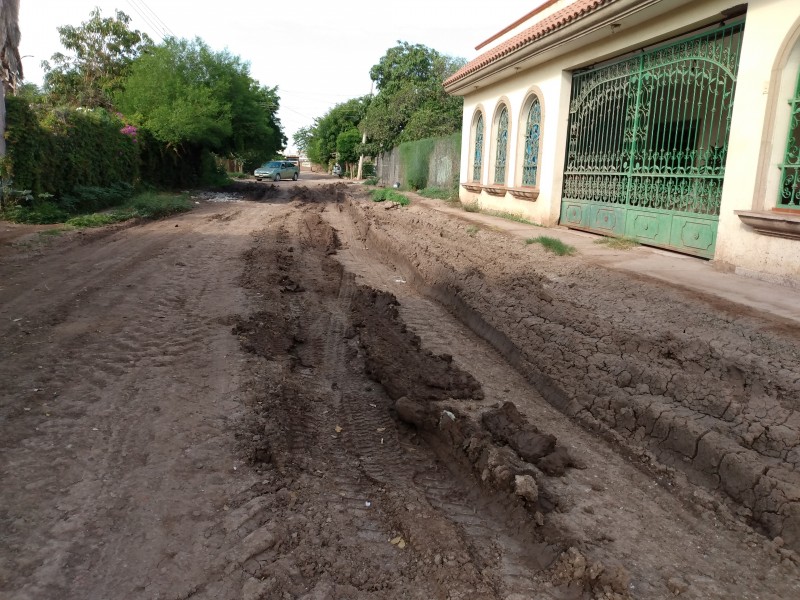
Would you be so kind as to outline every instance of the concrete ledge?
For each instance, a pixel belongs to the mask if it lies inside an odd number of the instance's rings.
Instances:
[[[758,233],[765,235],[790,239],[800,240],[800,210],[795,214],[785,212],[767,211],[734,211],[743,223],[751,227]]]
[[[468,191],[474,193],[480,193],[483,188],[482,184],[474,183],[461,183],[461,186]]]
[[[534,201],[538,198],[539,194],[539,189],[535,188],[508,188],[507,192],[508,191],[514,198],[522,200]]]
[[[485,192],[491,195],[500,197],[505,195],[507,190],[506,186],[485,186],[484,189]]]

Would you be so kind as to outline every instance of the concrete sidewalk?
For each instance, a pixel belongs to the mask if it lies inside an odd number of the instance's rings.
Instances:
[[[468,222],[473,222],[523,239],[545,235],[556,238],[577,248],[579,255],[587,260],[605,267],[633,273],[642,276],[654,278],[699,294],[710,296],[800,323],[800,290],[794,288],[717,270],[710,261],[646,246],[638,246],[625,250],[612,249],[605,245],[594,243],[603,236],[560,227],[546,228],[518,223],[510,220],[479,213],[467,212],[444,201],[425,198],[414,194],[408,194],[415,205],[451,215]]]

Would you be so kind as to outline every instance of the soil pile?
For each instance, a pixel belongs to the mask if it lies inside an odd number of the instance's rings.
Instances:
[[[595,430],[604,432],[657,470],[664,464],[686,474],[692,482],[723,492],[739,505],[733,509],[794,549],[800,549],[800,418],[796,402],[800,395],[800,334],[793,328],[725,306],[698,299],[657,281],[641,280],[632,285],[630,276],[588,264],[579,257],[554,257],[537,246],[486,231],[478,231],[479,244],[460,221],[416,210],[382,211],[366,202],[350,206],[367,244],[400,266],[404,277],[441,302],[518,367],[554,406]]]

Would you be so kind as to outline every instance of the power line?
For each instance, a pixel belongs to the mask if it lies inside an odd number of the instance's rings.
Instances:
[[[132,0],[128,0],[128,4],[132,7],[145,23],[157,37],[161,38],[162,41],[166,41],[167,31],[163,30],[137,5]]]
[[[149,6],[144,0],[138,0],[139,3],[155,18],[157,22],[161,24],[163,30],[169,33],[173,37],[178,37],[174,33],[168,26]]]

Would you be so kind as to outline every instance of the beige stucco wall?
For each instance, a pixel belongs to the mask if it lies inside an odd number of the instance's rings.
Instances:
[[[715,258],[720,265],[731,265],[744,273],[800,286],[800,241],[762,236],[743,225],[733,211],[741,209],[767,209],[775,205],[778,184],[774,157],[782,158],[788,123],[788,108],[782,109],[791,94],[800,61],[800,50],[794,50],[793,36],[800,37],[800,2],[796,0],[755,0],[749,3],[734,107]],[[536,88],[543,106],[542,145],[540,156],[540,192],[537,201],[518,200],[510,196],[496,197],[483,192],[474,195],[461,187],[461,199],[465,202],[479,201],[482,207],[521,214],[539,224],[554,225],[559,217],[562,175],[567,135],[571,70],[618,55],[686,31],[735,4],[731,1],[709,0],[688,3],[664,0],[657,9],[661,14],[656,18],[596,35],[591,43],[494,83],[465,94],[461,167],[461,182],[467,181],[471,170],[473,148],[470,137],[470,127],[476,107],[482,106],[486,121],[482,185],[491,184],[492,123],[500,98],[506,98],[512,115],[506,184],[512,187],[517,180],[518,145],[521,111],[528,93]],[[759,168],[760,162],[770,162],[770,168]],[[787,80],[791,81],[789,94],[785,89]]]
[[[742,223],[734,210],[769,210],[777,204],[780,173],[776,165],[783,159],[789,120],[788,100],[793,94],[800,62],[800,3],[796,0],[760,0],[750,3],[746,25],[735,98],[715,258],[719,264],[732,266],[739,272],[800,287],[800,241],[762,235]]]

